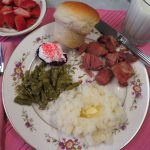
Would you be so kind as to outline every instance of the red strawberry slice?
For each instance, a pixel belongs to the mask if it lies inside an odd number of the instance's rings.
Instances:
[[[1,9],[1,13],[4,14],[12,13],[13,12],[12,7],[13,6],[3,6]]]
[[[1,9],[3,6],[3,5],[0,1],[0,11]]]
[[[40,6],[39,5],[37,6],[36,7],[32,9],[31,14],[32,16],[36,18],[40,16],[40,11],[41,13]]]
[[[14,0],[2,0],[2,3],[8,5]]]
[[[21,7],[25,9],[31,9],[37,6],[38,5],[35,1],[31,0],[25,0],[21,3],[20,7]]]
[[[15,18],[16,29],[19,31],[21,31],[27,28],[27,24],[24,17],[20,15],[17,15]]]
[[[15,26],[15,22],[14,21],[15,15],[13,13],[9,13],[9,14],[4,15],[4,21],[7,27],[12,28],[16,27]]]
[[[3,27],[4,23],[4,17],[2,13],[0,11],[0,27]]]
[[[38,19],[32,18],[26,20],[27,24],[28,27],[32,26],[36,21]]]
[[[20,6],[21,4],[24,0],[14,0],[14,3],[16,6]]]
[[[14,12],[16,15],[20,15],[26,18],[29,18],[31,16],[30,12],[22,8],[18,7],[15,9],[14,8]]]

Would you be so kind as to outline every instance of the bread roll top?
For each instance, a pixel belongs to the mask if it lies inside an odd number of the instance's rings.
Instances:
[[[88,34],[92,29],[95,25],[95,24],[99,22],[100,18],[98,12],[93,8],[84,3],[80,2],[77,2],[69,1],[67,2],[61,3],[57,8],[54,14],[54,19],[55,17],[56,22],[58,22],[75,31],[81,34]]]

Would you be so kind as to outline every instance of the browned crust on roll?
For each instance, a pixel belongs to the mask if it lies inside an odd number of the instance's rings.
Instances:
[[[71,11],[77,12],[75,13],[80,16],[81,15],[94,17],[96,21],[99,21],[100,17],[98,13],[95,9],[84,3],[80,2],[68,1],[70,2],[65,2],[61,4],[61,6]]]
[[[84,3],[80,2],[70,1],[66,1],[68,2],[65,2],[58,6],[58,8],[61,7],[64,9],[69,10],[69,12],[73,12],[80,17],[81,16],[93,17],[93,21],[94,19],[97,23],[100,19],[100,17],[98,13],[95,9]]]

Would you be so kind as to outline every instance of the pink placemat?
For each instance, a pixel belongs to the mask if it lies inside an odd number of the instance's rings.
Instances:
[[[0,91],[0,139],[0,150],[33,150],[33,148],[26,143],[15,131],[12,127],[5,114],[2,105],[2,99],[1,95],[2,95],[1,90]],[[129,144],[122,149],[124,150],[150,150],[150,141],[149,143],[150,135],[150,111],[149,109],[145,120],[141,128],[137,134]],[[112,26],[114,28],[119,31],[120,30],[120,26],[123,20],[125,15],[125,11],[102,10],[101,10],[98,10],[102,19]],[[12,53],[15,48],[19,43],[25,36],[21,36],[19,37],[8,38],[0,37],[0,42],[5,42],[4,47],[5,45],[4,50],[5,63],[6,65]],[[46,15],[41,25],[41,26],[48,23],[52,22],[54,20],[53,16],[54,10],[53,8],[49,8],[47,11]],[[148,43],[148,44],[142,47],[140,47],[141,50],[148,55],[150,55],[150,43]],[[0,78],[0,90],[1,88],[2,89],[1,85],[2,81],[2,75]]]

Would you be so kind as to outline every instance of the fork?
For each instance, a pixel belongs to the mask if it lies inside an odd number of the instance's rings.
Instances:
[[[2,43],[0,43],[0,74],[3,74],[4,70],[4,61],[3,50]]]

